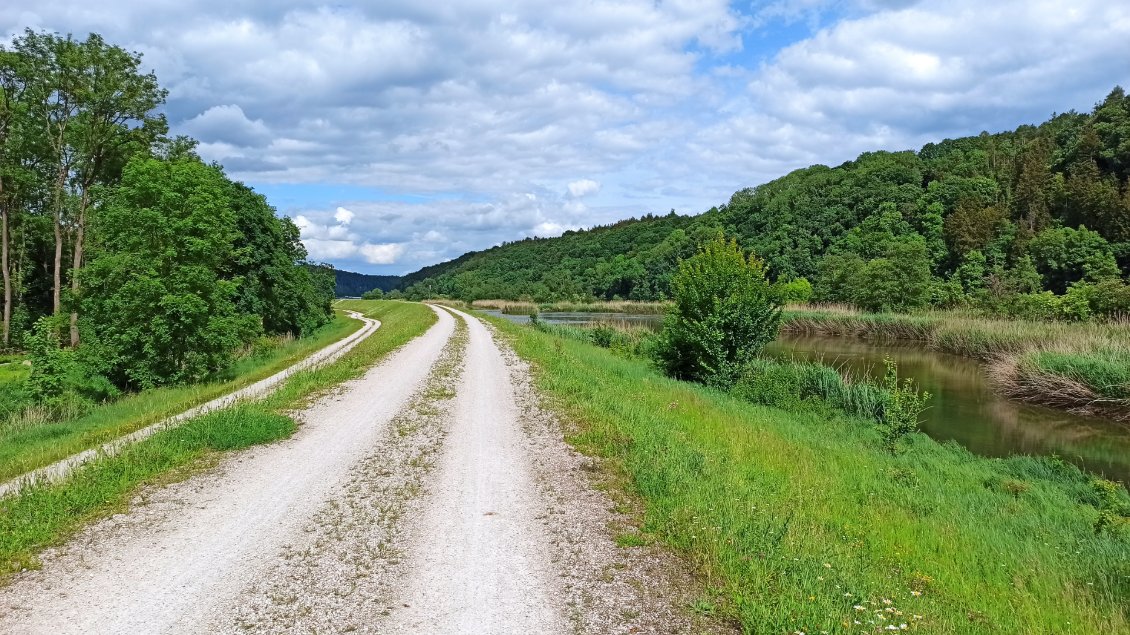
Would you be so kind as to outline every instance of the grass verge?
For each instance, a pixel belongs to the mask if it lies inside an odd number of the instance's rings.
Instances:
[[[492,321],[535,368],[536,382],[552,408],[576,426],[568,440],[584,452],[605,457],[622,479],[623,487],[644,502],[643,531],[689,556],[714,593],[703,600],[734,618],[749,633],[871,633],[901,630],[935,633],[1104,633],[1130,630],[1130,497],[1123,488],[1095,479],[1058,460],[1022,457],[1003,459],[979,458],[955,444],[939,444],[920,434],[911,435],[900,453],[884,451],[875,425],[823,409],[786,410],[750,404],[732,396],[662,377],[644,362],[500,320]]]
[[[110,403],[99,405],[80,415],[69,419],[58,419],[37,408],[24,406],[0,421],[0,481],[7,480],[134,431],[265,378],[303,359],[318,350],[353,333],[362,326],[358,321],[339,315],[330,323],[309,337],[293,340],[257,355],[240,360],[227,374],[232,378],[226,381],[184,386],[165,387],[128,395]]]
[[[295,431],[296,423],[284,413],[308,402],[327,389],[358,376],[386,355],[427,330],[436,321],[435,314],[424,305],[400,302],[358,301],[348,303],[350,308],[382,321],[381,329],[329,366],[298,372],[286,380],[280,388],[262,401],[242,404],[198,417],[176,428],[161,432],[110,457],[105,457],[79,468],[65,481],[25,488],[17,495],[0,500],[0,578],[37,565],[37,555],[43,548],[60,543],[86,524],[125,508],[133,494],[144,484],[176,480],[191,474],[193,470],[207,465],[220,453],[285,438]]]

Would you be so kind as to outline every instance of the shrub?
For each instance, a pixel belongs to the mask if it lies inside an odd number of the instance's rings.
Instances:
[[[384,298],[384,293],[380,288],[376,288],[369,291],[363,292],[360,299],[367,300],[379,300]]]
[[[777,337],[780,321],[780,303],[770,289],[764,263],[753,256],[746,258],[735,241],[719,238],[705,245],[698,254],[681,262],[671,284],[675,300],[665,319],[663,332],[655,348],[656,362],[667,374],[678,379],[696,381],[722,387],[729,387],[739,375],[743,367],[769,342]]]
[[[924,391],[919,391],[910,378],[905,378],[900,384],[896,363],[889,359],[885,359],[886,372],[882,383],[888,397],[883,413],[883,418],[880,428],[886,449],[893,453],[899,440],[908,435],[918,431],[921,413],[925,410],[930,394]]]
[[[811,283],[805,278],[802,277],[787,281],[779,281],[772,285],[772,289],[778,301],[782,304],[803,304],[807,303],[812,299],[813,293],[813,288]]]

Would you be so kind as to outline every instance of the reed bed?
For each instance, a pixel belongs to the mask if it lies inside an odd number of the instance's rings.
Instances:
[[[535,315],[541,312],[607,313],[619,313],[635,315],[657,315],[665,313],[671,303],[661,302],[614,301],[568,302],[537,303],[526,301],[498,300],[477,300],[472,303],[473,308],[497,310],[505,314],[518,315]]]
[[[958,312],[928,312],[917,314],[871,314],[832,309],[792,307],[784,312],[782,331],[804,334],[921,341],[927,349],[978,359],[988,363],[991,377],[998,390],[1012,398],[1080,413],[1106,416],[1120,420],[1130,420],[1130,321],[1082,323],[1044,322],[984,318]]]

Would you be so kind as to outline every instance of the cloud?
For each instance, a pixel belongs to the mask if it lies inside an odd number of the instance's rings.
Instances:
[[[580,198],[598,192],[601,186],[599,182],[588,179],[584,179],[570,182],[567,187],[571,196],[575,198]]]
[[[181,129],[203,143],[229,143],[235,146],[256,147],[265,145],[271,139],[271,132],[261,119],[250,120],[239,105],[227,104],[211,107],[180,125]]]
[[[376,265],[386,265],[395,264],[400,256],[404,253],[405,249],[404,245],[394,244],[365,244],[360,247],[360,251],[366,262]]]
[[[349,225],[352,221],[355,215],[352,211],[343,207],[338,207],[335,212],[334,217],[335,220],[342,225]]]
[[[14,35],[27,26],[81,34],[91,30],[142,54],[170,91],[167,112],[172,131],[200,138],[200,153],[251,185],[305,184],[320,195],[275,203],[281,212],[303,219],[302,236],[312,257],[363,270],[396,272],[529,235],[549,235],[647,212],[699,212],[726,200],[731,193],[812,163],[838,164],[865,150],[915,148],[927,141],[1041,121],[1054,111],[1086,110],[1116,83],[1130,84],[1130,4],[1095,0],[1024,0],[929,2],[914,0],[771,0],[749,4],[716,0],[477,0],[455,4],[392,0],[377,3],[251,2],[192,0],[152,7],[122,0],[108,0],[95,10],[77,0],[16,0],[0,5],[0,30]]]

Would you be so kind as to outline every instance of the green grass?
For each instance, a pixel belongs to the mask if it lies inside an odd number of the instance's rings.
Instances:
[[[928,633],[1112,633],[1130,630],[1130,497],[1123,488],[1109,486],[1058,460],[1020,457],[1001,460],[978,457],[954,444],[939,444],[920,434],[910,435],[898,453],[884,452],[877,427],[862,419],[812,409],[788,410],[751,404],[736,397],[662,377],[641,360],[620,357],[596,347],[494,319],[522,357],[533,362],[538,386],[571,426],[569,441],[583,451],[608,458],[622,488],[643,501],[642,530],[685,554],[714,592],[702,602],[735,619],[750,633],[875,633],[890,624]]]
[[[381,320],[382,328],[330,366],[298,372],[286,380],[280,389],[262,401],[240,405],[198,417],[174,429],[163,431],[111,457],[102,458],[80,468],[63,482],[26,488],[17,495],[0,500],[0,579],[21,569],[37,566],[37,554],[47,546],[60,543],[87,523],[124,509],[135,492],[143,485],[177,480],[210,463],[220,453],[289,437],[297,427],[294,421],[283,413],[302,405],[333,386],[357,376],[392,351],[428,329],[436,320],[434,313],[424,305],[397,302],[361,301],[348,303],[350,308]]]
[[[1071,354],[1052,351],[1037,351],[1032,353],[1032,362],[1045,372],[1075,379],[1091,387],[1102,397],[1116,399],[1130,399],[1130,353],[1123,351],[1105,351],[1086,354]]]
[[[274,374],[333,342],[341,339],[360,328],[361,322],[339,315],[330,323],[309,337],[291,341],[238,362],[228,380],[196,385],[165,387],[128,395],[110,403],[99,405],[73,418],[54,419],[38,409],[21,404],[18,410],[0,421],[0,480],[9,479],[136,430]],[[5,405],[0,400],[0,413]]]

